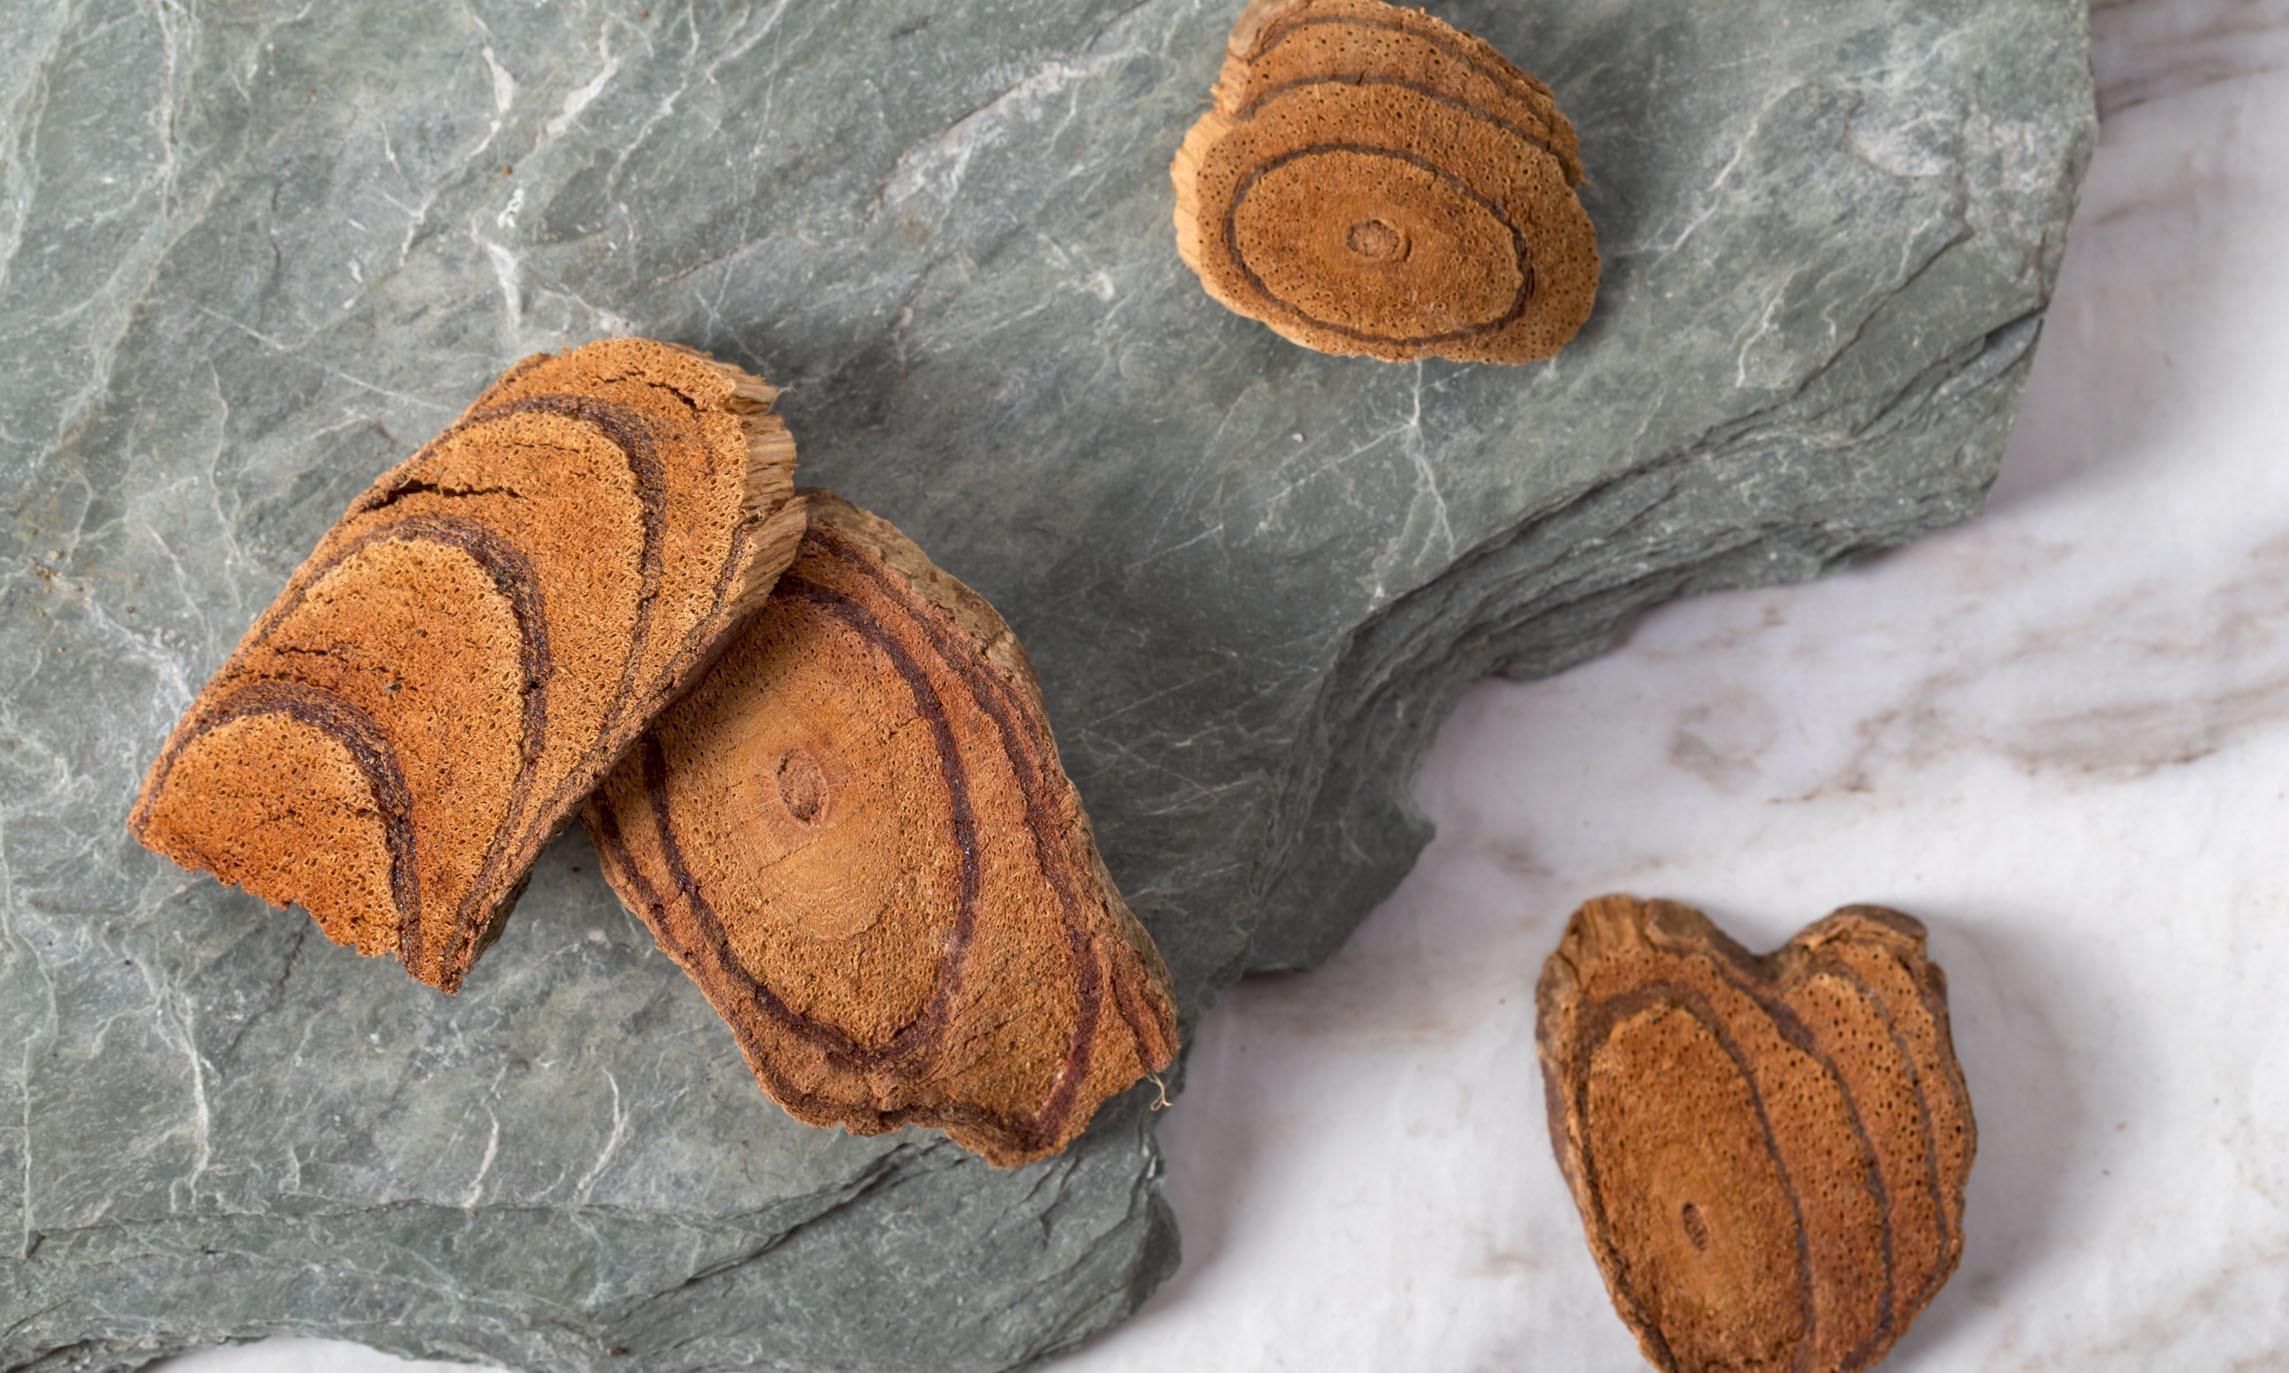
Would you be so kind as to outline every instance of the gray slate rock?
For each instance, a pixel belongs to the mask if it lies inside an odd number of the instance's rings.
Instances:
[[[121,1369],[177,1349],[286,1331],[545,1370],[1004,1370],[1069,1345],[1128,1313],[1176,1261],[1147,1110],[1125,1099],[1065,1159],[1003,1175],[924,1135],[863,1141],[793,1126],[760,1097],[704,1003],[611,900],[577,838],[550,851],[505,938],[452,1002],[132,845],[122,818],[169,723],[345,502],[519,354],[628,330],[705,346],[784,383],[806,475],[886,513],[1001,606],[1029,644],[1111,865],[1169,957],[1191,1022],[1241,973],[1320,959],[1399,878],[1424,837],[1403,786],[1452,695],[1486,671],[1545,674],[1599,651],[1645,606],[1693,590],[1797,579],[1971,514],[1996,470],[2094,127],[2081,0],[1868,0],[1687,6],[1450,0],[1440,8],[1550,79],[1581,129],[1609,269],[1597,318],[1556,363],[1524,370],[1386,365],[1307,354],[1211,304],[1174,255],[1165,164],[1206,95],[1236,3],[1116,0],[539,6],[503,0],[206,6],[0,0],[0,627],[0,1211],[0,1369]]]

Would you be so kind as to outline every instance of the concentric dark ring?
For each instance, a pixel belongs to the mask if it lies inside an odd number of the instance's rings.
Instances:
[[[1535,276],[1527,238],[1502,207],[1441,167],[1414,153],[1359,143],[1329,141],[1291,149],[1252,168],[1235,189],[1223,219],[1224,244],[1234,264],[1260,296],[1310,327],[1362,342],[1407,346],[1424,346],[1469,339],[1495,333],[1515,323],[1533,303]],[[1385,158],[1410,165],[1434,177],[1487,212],[1509,234],[1522,281],[1505,313],[1491,321],[1459,329],[1421,335],[1394,335],[1362,330],[1316,317],[1274,292],[1248,261],[1238,242],[1237,221],[1251,191],[1262,178],[1301,159],[1336,153]]]

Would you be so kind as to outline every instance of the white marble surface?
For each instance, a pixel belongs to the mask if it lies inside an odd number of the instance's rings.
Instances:
[[[1609,1307],[1547,1147],[1531,1042],[1533,979],[1573,904],[1612,888],[1698,903],[1758,947],[1848,900],[1879,900],[1923,916],[1951,980],[1955,1026],[1982,1129],[1961,1271],[1890,1361],[1897,1368],[2159,1373],[2289,1369],[2289,276],[2289,0],[2133,0],[2097,8],[2104,129],[2028,401],[1989,517],[1816,587],[1712,598],[1661,612],[1621,651],[1549,683],[1481,687],[1447,728],[1418,790],[1440,836],[1405,886],[1325,970],[1241,987],[1200,1032],[1187,1092],[1163,1131],[1188,1262],[1138,1319],[1059,1367],[1073,1373],[1174,1369],[1624,1371],[1644,1366]],[[349,1346],[283,1341],[175,1361],[171,1373],[344,1373],[417,1367]]]

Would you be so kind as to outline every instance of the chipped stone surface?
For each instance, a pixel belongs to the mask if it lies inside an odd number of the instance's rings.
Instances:
[[[1061,1161],[1000,1175],[923,1136],[854,1140],[789,1124],[755,1091],[719,1022],[606,893],[578,839],[548,854],[508,934],[451,1002],[134,847],[122,825],[138,776],[176,714],[345,501],[521,353],[630,329],[705,346],[784,383],[806,475],[882,511],[1003,608],[1036,656],[1064,750],[1127,894],[1162,942],[1193,1018],[1243,969],[1314,962],[1393,884],[1421,840],[1402,783],[1454,691],[1488,670],[1547,673],[1599,650],[1644,605],[1696,589],[1796,578],[1970,514],[1993,473],[2055,270],[2092,123],[2083,9],[2071,0],[1860,0],[1833,6],[1442,5],[1551,82],[1581,130],[1608,267],[1598,317],[1555,364],[1526,370],[1384,365],[1310,355],[1209,303],[1173,252],[1165,164],[1212,81],[1232,7],[1150,0],[619,6],[432,3],[198,6],[0,0],[0,493],[0,1369],[115,1369],[190,1346],[284,1331],[539,1369],[1012,1368],[1120,1318],[1175,1262],[1146,1110],[1130,1098]]]

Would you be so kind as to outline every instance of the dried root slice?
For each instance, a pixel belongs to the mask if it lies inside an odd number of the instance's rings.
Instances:
[[[996,1165],[1015,1166],[1062,1150],[1103,1101],[1170,1063],[1178,1043],[1169,982],[1157,952],[1106,874],[1076,792],[1061,770],[1033,673],[1009,629],[981,598],[935,567],[892,525],[826,494],[809,494],[810,530],[775,593],[693,691],[671,708],[592,799],[584,817],[610,882],[727,1020],[765,1091],[799,1119],[870,1135],[908,1124],[938,1127]]]
[[[1655,1366],[1678,1373],[1763,1368],[1829,1373],[1869,1368],[1884,1356],[1953,1272],[1961,1251],[1964,1191],[1976,1141],[1971,1106],[1950,1040],[1943,975],[1926,957],[1924,928],[1910,917],[1875,907],[1847,907],[1808,928],[1773,956],[1753,957],[1689,907],[1614,896],[1591,901],[1576,914],[1538,985],[1538,1038],[1554,1146],[1617,1309]]]
[[[791,482],[794,444],[770,408],[777,392],[738,369],[675,346],[625,338],[525,360],[496,382],[456,424],[357,498],[185,713],[146,780],[129,826],[146,847],[281,905],[303,905],[329,937],[369,955],[395,954],[419,980],[451,993],[498,931],[541,847],[663,705],[695,675],[791,558],[804,522]]]
[[[1574,191],[1583,178],[1577,135],[1544,87],[1482,41],[1423,13],[1370,0],[1255,0],[1233,32],[1213,108],[1191,130],[1173,163],[1178,249],[1215,299],[1309,348],[1400,361],[1429,357],[1516,363],[1551,357],[1576,334],[1592,310],[1600,271],[1594,230]]]

